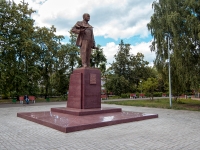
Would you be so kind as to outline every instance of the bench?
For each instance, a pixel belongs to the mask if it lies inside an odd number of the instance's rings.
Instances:
[[[35,102],[35,96],[28,96],[30,102],[31,100],[34,104]],[[19,102],[23,104],[24,100],[24,96],[20,96],[19,99],[21,101]]]
[[[187,95],[181,94],[183,95],[179,96],[179,98],[182,98],[185,99],[183,98],[187,99],[189,97]]]
[[[35,96],[28,96],[30,102],[31,100],[34,104],[35,102]]]
[[[136,99],[137,98],[136,94],[132,93],[130,95],[130,100],[131,98]]]
[[[101,100],[104,99],[108,99],[107,95],[101,95]]]
[[[140,98],[145,98],[145,94],[142,93],[140,94],[139,95]]]
[[[20,103],[22,103],[23,105],[24,97],[25,96],[20,96],[19,99]]]

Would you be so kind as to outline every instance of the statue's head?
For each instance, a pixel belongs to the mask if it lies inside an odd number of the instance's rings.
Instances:
[[[90,19],[90,15],[88,13],[84,13],[83,16],[83,20],[89,21]]]

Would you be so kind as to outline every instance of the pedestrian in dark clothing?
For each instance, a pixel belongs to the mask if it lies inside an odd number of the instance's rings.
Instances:
[[[25,94],[24,99],[26,102],[26,104],[29,104],[29,99],[27,94],[26,96]]]

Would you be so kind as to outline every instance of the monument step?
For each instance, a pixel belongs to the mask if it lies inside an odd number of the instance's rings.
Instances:
[[[54,112],[62,113],[67,114],[79,116],[91,115],[98,114],[109,113],[122,112],[122,109],[120,108],[115,108],[107,107],[101,108],[85,109],[68,108],[66,107],[59,107],[57,108],[51,108],[51,111]]]
[[[159,118],[157,114],[149,114],[137,112],[130,112],[126,111],[110,113],[106,113],[90,115],[80,116],[73,115],[55,112],[49,111],[45,111],[41,112],[25,112],[17,113],[17,116],[37,123],[60,131],[65,133],[95,128],[113,125],[117,124],[130,122],[143,120],[155,118]]]

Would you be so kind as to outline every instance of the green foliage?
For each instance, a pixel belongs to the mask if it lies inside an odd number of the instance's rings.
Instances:
[[[121,94],[121,98],[129,98],[130,96],[130,94]]]
[[[147,81],[140,82],[139,87],[137,87],[141,90],[142,89],[145,93],[149,93],[149,95],[153,101],[153,99],[155,90],[157,89],[158,85],[158,80],[155,78],[148,78]]]
[[[30,17],[35,11],[29,8],[29,5],[23,1],[17,4],[13,1],[8,1],[2,0],[0,3],[0,73],[0,94],[6,97],[15,97],[26,94],[31,95],[35,95],[40,94],[45,95],[45,98],[52,95],[64,95],[67,93],[69,84],[69,78],[74,69],[81,66],[80,56],[79,53],[79,49],[76,45],[76,41],[77,35],[70,32],[70,39],[68,44],[61,44],[61,40],[65,37],[56,34],[56,29],[53,25],[49,28],[45,27],[40,27],[34,26],[34,20]],[[102,58],[103,54],[102,50],[99,45],[99,51],[95,55],[95,65],[105,71],[105,58],[106,57]]]
[[[185,110],[200,111],[200,101],[189,99],[181,99],[177,102],[173,101],[172,103],[173,103],[172,107],[169,106],[169,99],[156,99],[152,101],[148,100],[136,100],[120,101],[112,101],[106,102],[104,103],[111,104],[124,105],[128,106],[132,106],[147,107],[152,107],[159,108],[172,109]]]
[[[56,29],[53,25],[50,29],[45,27],[39,28],[41,27],[36,27],[36,37],[38,37],[35,41],[36,43],[39,47],[40,52],[40,56],[38,62],[38,68],[40,69],[41,75],[42,79],[41,77],[42,83],[41,81],[40,85],[45,87],[45,98],[49,95],[49,91],[51,91],[50,78],[51,75],[56,71],[56,67],[54,67],[58,64],[56,64],[57,56],[57,51],[61,45],[60,42],[63,38],[63,36],[58,36],[55,34],[56,30]]]
[[[50,78],[50,83],[52,86],[52,88],[56,91],[54,92],[60,95],[64,95],[66,94],[69,87],[69,76],[63,72],[66,70],[58,70],[57,72],[53,74]]]
[[[111,99],[120,99],[121,97],[122,96],[118,96],[114,95],[115,96],[110,96],[108,97],[109,101]]]
[[[9,98],[9,94],[7,93],[8,94],[3,94],[2,97],[2,99],[8,99]]]
[[[4,7],[0,11],[1,14],[0,19],[0,41],[1,39],[0,59],[1,63],[0,68],[1,76],[0,74],[1,88],[2,93],[5,93],[13,91],[17,94],[26,93],[34,90],[29,87],[38,83],[32,82],[38,72],[34,72],[34,62],[36,54],[32,46],[33,46],[34,27],[33,26],[34,20],[30,18],[31,14],[35,12],[31,9],[28,9],[28,4],[23,2],[17,4],[13,2],[1,1],[1,7]]]
[[[127,93],[129,91],[129,87],[128,87],[129,85],[127,80],[122,76],[115,75],[115,76],[110,77],[105,84],[105,87],[109,90],[113,92],[114,92],[115,95],[121,96],[122,93]]]
[[[97,45],[98,49],[92,51],[90,63],[91,63],[91,67],[100,68],[101,71],[104,72],[105,72],[106,68],[106,64],[107,60],[104,54],[103,53],[103,47],[102,49],[100,45]]]
[[[110,68],[108,70],[113,74],[117,75],[118,77],[122,76],[127,80],[127,84],[126,91],[129,92],[136,92],[137,90],[137,88],[140,82],[140,80],[145,80],[150,77],[155,77],[156,75],[155,69],[152,68],[148,66],[148,62],[144,60],[144,55],[141,53],[137,53],[137,55],[134,55],[130,54],[130,48],[131,50],[130,44],[124,44],[123,40],[122,40],[119,45],[119,48],[117,54],[114,55],[115,59],[115,62],[112,63]],[[112,91],[111,88],[107,87],[109,88],[108,90]],[[112,80],[114,79],[110,79],[108,80]]]
[[[178,95],[183,92],[187,90],[194,89],[198,90],[200,82],[200,60],[199,62],[200,54],[200,13],[199,9],[200,5],[200,2],[195,0],[164,0],[160,1],[154,1],[153,4],[154,13],[151,17],[151,21],[147,25],[154,39],[151,46],[151,50],[156,52],[155,65],[159,73],[161,73],[166,82],[168,79],[168,63],[165,62],[168,58],[168,42],[166,36],[166,32],[170,38],[170,54],[171,66],[172,86],[172,90],[174,95]]]
[[[153,97],[162,97],[162,92],[153,92]],[[145,92],[145,96],[147,97],[151,97],[152,96],[151,93],[147,92]]]
[[[68,67],[72,69],[68,71],[71,72],[73,72],[75,66],[76,67],[80,67],[81,65],[81,59],[79,55],[80,51],[78,47],[77,48],[76,43],[77,35],[73,33],[70,30],[69,34],[70,32],[70,43],[65,45],[67,47],[65,47],[67,51],[67,54],[65,55],[69,55],[65,57],[69,57],[68,60],[67,64],[70,66]]]
[[[127,79],[131,78],[130,77],[130,51],[131,47],[130,49],[130,44],[124,44],[124,43],[121,39],[121,43],[119,45],[119,49],[117,53],[117,54],[114,55],[115,61],[116,62],[113,62],[111,67],[115,74],[117,74],[119,76],[123,76]]]
[[[154,92],[153,95],[155,97],[162,97],[162,94],[164,93],[160,92]]]

